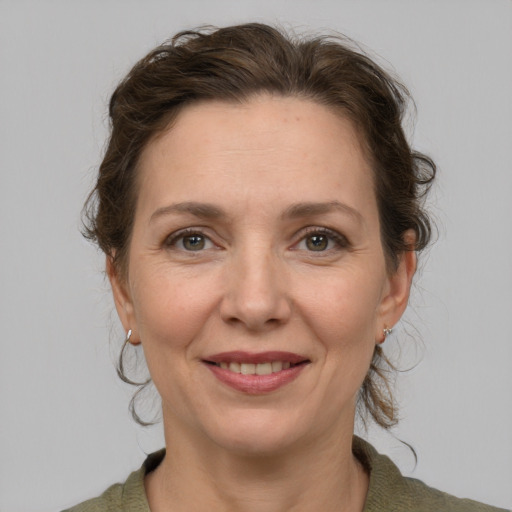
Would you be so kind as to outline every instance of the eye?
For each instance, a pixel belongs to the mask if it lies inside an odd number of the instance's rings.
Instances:
[[[308,235],[305,240],[306,245],[308,250],[317,251],[323,251],[327,249],[329,245],[329,239],[326,235],[320,234],[316,234],[312,235]]]
[[[213,243],[207,236],[200,232],[193,230],[186,230],[170,235],[165,243],[167,247],[188,252],[196,252],[215,247]]]
[[[325,252],[344,248],[348,247],[349,244],[346,238],[342,235],[334,231],[323,228],[312,228],[300,241],[297,245],[296,248],[300,250],[305,250],[311,252]]]
[[[194,235],[189,235],[182,237],[181,241],[181,245],[182,245],[184,249],[191,251],[198,251],[204,249],[207,243],[207,238],[202,235],[196,234]]]

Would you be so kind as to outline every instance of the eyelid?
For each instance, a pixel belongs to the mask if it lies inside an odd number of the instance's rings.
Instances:
[[[318,251],[317,255],[328,253],[334,250],[347,249],[351,246],[351,244],[345,235],[342,234],[335,230],[329,228],[318,226],[308,226],[299,232],[300,239],[293,245],[294,250],[299,250],[295,248],[304,241],[306,237],[312,235],[317,234],[326,236],[332,240],[333,240],[337,247],[333,249],[328,249],[324,251]],[[307,251],[313,253],[316,251]]]
[[[199,227],[189,227],[177,230],[165,237],[163,241],[163,245],[167,248],[175,248],[178,241],[188,236],[198,235],[203,237],[207,240],[211,242],[211,244],[217,247],[211,236],[208,236],[205,231],[205,228]],[[187,251],[184,249],[180,249],[186,252],[190,252],[192,253],[196,251]]]
[[[328,253],[334,250],[346,249],[352,246],[346,236],[335,230],[326,227],[318,226],[308,226],[300,230],[295,236],[299,238],[292,246],[292,250],[298,250],[297,246],[308,236],[316,234],[326,236],[335,243],[337,247],[317,252],[320,253]],[[213,244],[218,249],[219,245],[213,241],[212,237],[208,235],[204,227],[187,227],[173,232],[165,237],[162,244],[168,248],[176,247],[177,242],[187,236],[200,235]]]

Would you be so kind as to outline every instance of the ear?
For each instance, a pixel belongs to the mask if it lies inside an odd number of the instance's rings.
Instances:
[[[111,286],[116,309],[120,320],[126,333],[131,330],[132,334],[130,338],[130,343],[135,345],[140,343],[140,339],[138,335],[132,300],[128,289],[126,279],[121,273],[112,256],[107,256],[106,263],[106,270]]]
[[[410,249],[402,253],[399,258],[399,262],[396,271],[389,275],[380,308],[380,320],[377,324],[377,332],[375,338],[378,343],[382,343],[385,339],[384,329],[390,329],[399,321],[407,306],[410,294],[410,290],[417,265],[417,258],[414,249],[416,238],[416,233],[412,230],[408,230],[404,235],[404,240],[406,244]]]

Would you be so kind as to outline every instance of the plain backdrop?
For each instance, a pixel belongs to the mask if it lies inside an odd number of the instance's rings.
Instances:
[[[416,129],[408,129],[415,146],[433,156],[440,168],[430,207],[439,225],[438,241],[422,262],[409,312],[385,347],[390,353],[403,355],[397,386],[402,421],[391,435],[370,427],[367,437],[382,451],[390,454],[404,472],[449,492],[504,507],[512,507],[512,228],[512,121],[512,2],[508,0],[359,0],[260,0],[256,1],[90,0],[86,2],[63,0],[0,0],[0,512],[33,512],[59,510],[97,494],[139,466],[147,453],[163,445],[160,426],[142,429],[132,422],[126,408],[132,391],[119,383],[112,361],[123,341],[102,271],[104,258],[79,235],[81,206],[92,183],[107,134],[106,105],[116,83],[145,52],[179,30],[205,24],[224,25],[248,21],[277,23],[303,31],[339,30],[373,50],[382,64],[400,75],[415,97],[418,111]],[[411,443],[418,456],[417,466],[409,450],[398,439]]]

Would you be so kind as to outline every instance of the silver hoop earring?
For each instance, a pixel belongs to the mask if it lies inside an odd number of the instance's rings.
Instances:
[[[125,345],[126,344],[130,342],[131,334],[132,336],[132,331],[133,330],[129,329],[126,335],[125,341]]]

